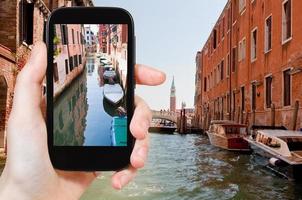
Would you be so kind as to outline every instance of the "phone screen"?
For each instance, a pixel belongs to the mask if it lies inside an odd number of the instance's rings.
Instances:
[[[53,139],[54,146],[127,146],[127,104],[126,100],[127,92],[127,63],[128,29],[127,24],[55,24],[53,42]]]

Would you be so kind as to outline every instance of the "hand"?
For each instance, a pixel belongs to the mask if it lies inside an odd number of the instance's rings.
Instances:
[[[47,62],[47,52],[44,43],[37,43],[33,49],[31,57],[26,65],[18,75],[15,89],[15,93],[12,111],[8,122],[7,135],[8,152],[6,165],[0,180],[0,199],[78,199],[97,176],[97,172],[71,172],[55,170],[52,165],[48,154],[46,125],[41,110],[42,97],[41,86],[45,75]],[[112,177],[112,186],[117,189],[120,189],[133,179],[138,169],[143,167],[146,161],[149,141],[148,130],[151,119],[151,113],[147,104],[140,98],[136,96],[136,107],[133,118],[130,125],[130,129],[136,141],[131,157],[131,165],[126,169],[115,173]],[[164,82],[165,78],[165,74],[154,69],[138,64],[135,68],[136,79],[138,84],[151,85],[158,85]]]

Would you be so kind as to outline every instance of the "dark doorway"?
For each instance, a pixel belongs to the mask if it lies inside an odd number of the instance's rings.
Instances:
[[[6,126],[6,116],[7,98],[7,83],[4,77],[5,76],[0,76],[0,148],[3,148],[4,146],[4,140],[5,134],[4,134]]]

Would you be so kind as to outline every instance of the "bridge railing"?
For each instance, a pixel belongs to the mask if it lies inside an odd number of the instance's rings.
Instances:
[[[175,112],[165,111],[158,111],[152,110],[152,114],[155,115],[169,116],[176,117],[176,113]]]

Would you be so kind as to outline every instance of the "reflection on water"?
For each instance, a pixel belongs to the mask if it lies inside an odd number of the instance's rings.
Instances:
[[[87,88],[86,84],[87,80],[86,76],[86,72],[85,72],[77,78],[61,95],[54,104],[54,144],[58,146],[68,146],[72,145],[77,146],[81,146],[84,144],[85,138],[83,134],[86,127],[86,119],[88,107],[87,98]]]
[[[103,86],[104,86],[101,74],[100,74],[102,70],[97,60],[92,59],[88,59],[86,64],[85,71],[76,79],[72,83],[62,94],[56,101],[54,105],[54,144],[58,146],[112,146],[111,126],[112,120],[112,116],[116,116],[117,114],[116,110],[118,106],[114,106],[106,102],[103,97]]]
[[[179,136],[181,135],[167,135],[151,134],[151,144],[148,162],[145,168],[140,171],[136,179],[128,186],[121,191],[116,191],[110,188],[110,173],[106,173],[94,182],[87,192],[82,197],[83,200],[90,200],[94,199],[103,200],[152,200],[208,200],[217,199],[222,200],[233,199],[244,200],[248,199],[255,200],[296,199],[302,199],[302,185],[297,184],[276,176],[262,165],[266,162],[263,158],[257,156],[245,154],[234,153],[218,149],[210,145],[208,140],[205,136],[193,135]]]

